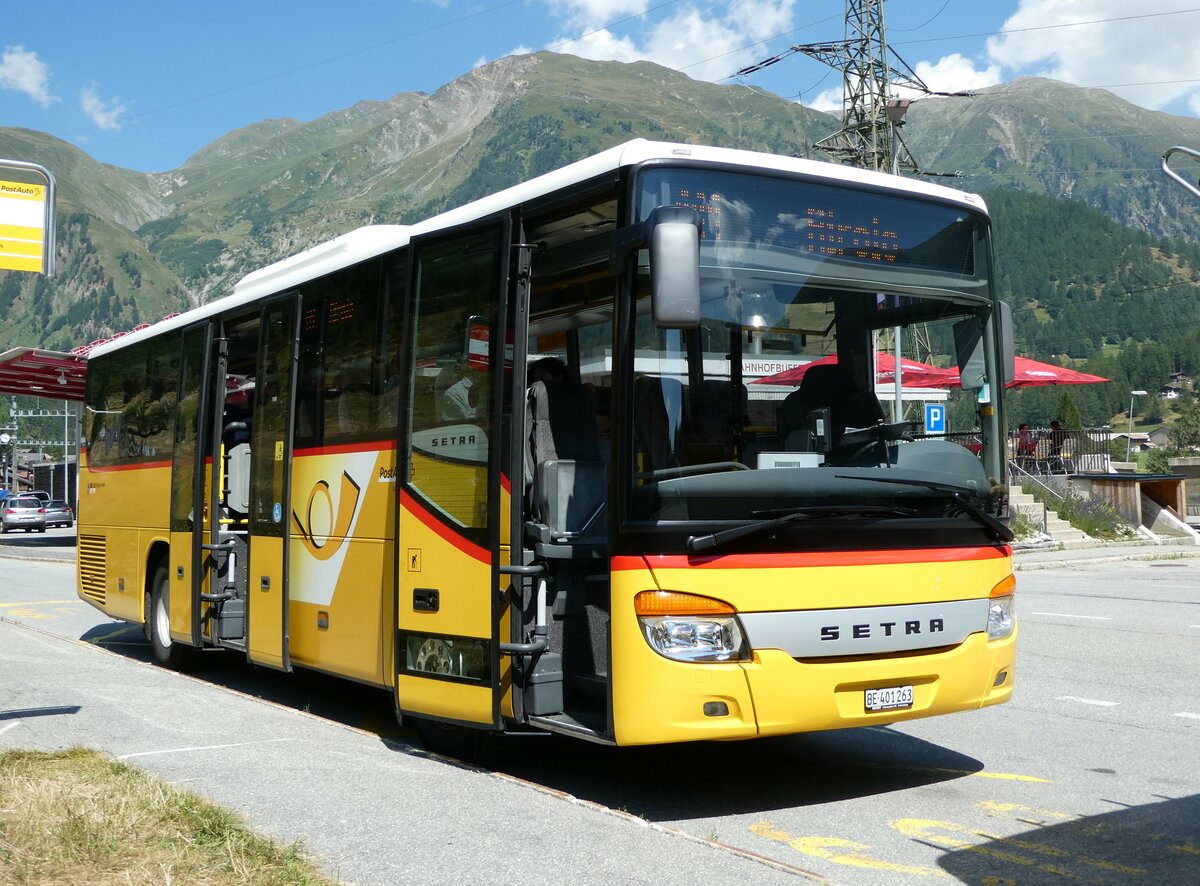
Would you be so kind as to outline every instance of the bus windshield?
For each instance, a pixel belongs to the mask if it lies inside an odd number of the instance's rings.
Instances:
[[[656,329],[645,298],[640,296],[634,321],[628,519],[635,521],[755,521],[803,510],[804,517],[954,519],[991,531],[969,512],[998,513],[1003,506],[993,478],[1003,476],[996,384],[998,361],[986,331],[993,311],[986,217],[960,207],[921,199],[800,181],[709,170],[655,168],[642,173],[637,193],[642,218],[660,204],[694,207],[700,217],[701,321],[697,330]],[[964,391],[958,363],[964,338],[986,342],[985,386]],[[940,405],[944,416],[954,402],[955,426],[926,434],[923,404]],[[901,357],[899,409],[895,375],[897,351]]]

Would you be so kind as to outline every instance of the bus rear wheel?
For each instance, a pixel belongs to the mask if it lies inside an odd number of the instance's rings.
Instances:
[[[176,670],[181,669],[186,651],[184,647],[174,642],[170,635],[169,574],[166,565],[160,564],[156,567],[147,601],[146,614],[146,632],[155,662],[161,666]]]

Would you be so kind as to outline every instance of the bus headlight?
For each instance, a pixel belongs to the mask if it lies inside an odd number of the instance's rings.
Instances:
[[[999,640],[1008,636],[1014,631],[1014,610],[1013,605],[1015,585],[1015,577],[1010,575],[994,587],[991,592],[988,613],[987,630],[988,640]]]
[[[991,600],[988,612],[987,632],[989,640],[1003,639],[1012,633],[1014,626],[1012,603],[1014,598],[1008,596]]]
[[[647,642],[657,653],[674,660],[692,662],[720,662],[745,660],[749,658],[749,651],[740,623],[732,606],[719,600],[684,593],[664,591],[646,591],[635,596],[635,611]]]

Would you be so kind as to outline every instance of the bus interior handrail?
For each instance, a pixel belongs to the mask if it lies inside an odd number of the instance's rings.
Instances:
[[[1200,151],[1182,146],[1174,146],[1165,151],[1162,160],[1161,168],[1165,174],[1194,196],[1200,199],[1200,186],[1187,180],[1176,171],[1169,166],[1169,159],[1176,153],[1188,155],[1200,163]]]

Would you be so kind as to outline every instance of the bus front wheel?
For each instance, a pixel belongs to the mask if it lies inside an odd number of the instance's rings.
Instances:
[[[170,635],[169,576],[168,568],[160,563],[155,570],[146,608],[146,632],[155,662],[160,665],[177,671],[182,666],[185,648],[173,641]]]

